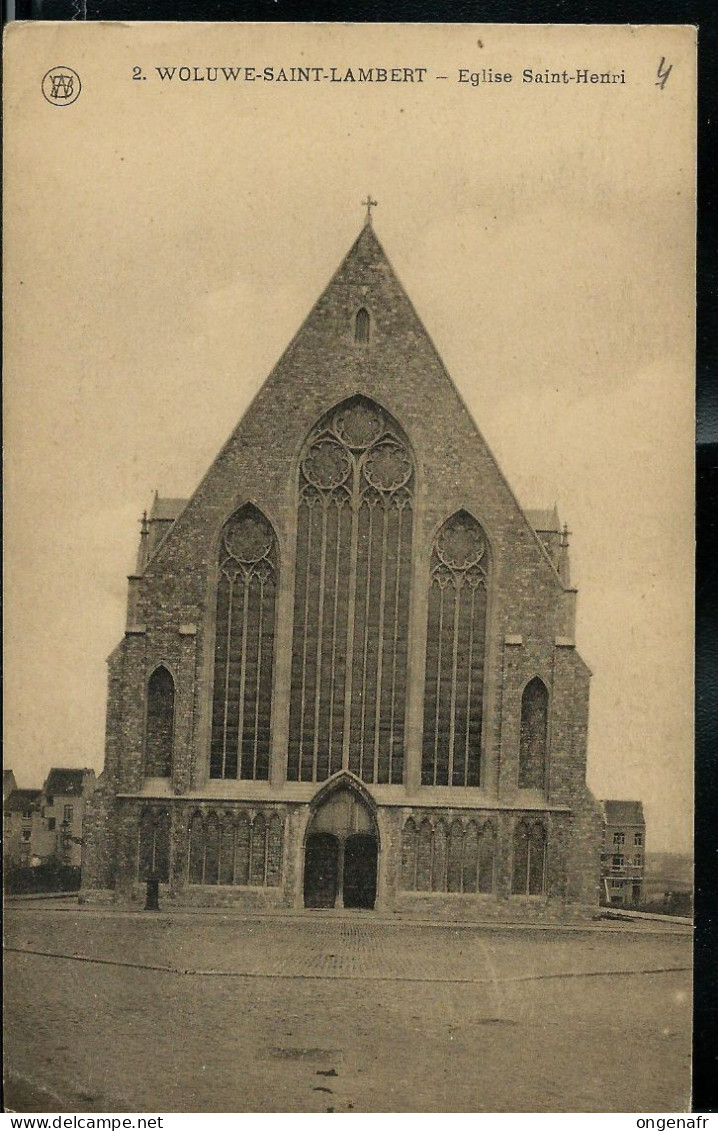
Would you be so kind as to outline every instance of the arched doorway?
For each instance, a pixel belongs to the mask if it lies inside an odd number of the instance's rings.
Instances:
[[[341,908],[374,909],[377,888],[378,840],[375,820],[369,806],[355,789],[339,785],[316,809],[307,830],[304,872],[304,905],[308,908]]]

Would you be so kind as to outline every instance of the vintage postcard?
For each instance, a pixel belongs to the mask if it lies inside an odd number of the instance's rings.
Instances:
[[[693,472],[696,34],[689,26],[13,24],[5,33],[5,415],[6,675],[5,710],[6,1106],[15,1112],[258,1113],[690,1112],[692,851]]]

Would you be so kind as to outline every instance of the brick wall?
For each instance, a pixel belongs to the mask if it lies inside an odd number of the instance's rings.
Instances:
[[[448,516],[464,508],[480,522],[489,544],[492,569],[487,618],[481,797],[496,806],[565,806],[571,818],[550,816],[561,851],[560,876],[553,876],[551,900],[588,899],[593,886],[593,812],[585,785],[589,674],[573,644],[574,593],[564,587],[474,424],[369,227],[362,234],[149,563],[142,578],[135,581],[128,635],[110,660],[106,765],[108,796],[142,793],[146,682],[157,664],[164,663],[175,678],[175,734],[171,791],[178,799],[207,789],[219,534],[225,521],[245,502],[255,503],[272,523],[277,537],[279,572],[276,623],[270,778],[277,802],[288,800],[286,787],[298,458],[309,431],[329,408],[358,393],[376,400],[395,418],[411,445],[416,467],[415,507],[409,629],[405,785],[394,787],[410,806],[426,796],[420,784],[429,567],[434,536]],[[548,786],[545,795],[518,789],[521,695],[527,681],[538,674],[549,691]],[[107,803],[107,821],[116,834],[116,871],[121,891],[132,888],[132,802]],[[284,900],[297,904],[301,878],[302,806],[287,813]],[[386,813],[388,837],[379,861],[391,893],[396,862],[391,812]],[[367,345],[354,341],[354,314],[361,305],[370,312],[371,330]],[[105,875],[108,869],[88,863],[87,875]],[[403,892],[405,907],[421,897]],[[507,886],[504,860],[500,884]],[[235,782],[227,794],[237,799]]]

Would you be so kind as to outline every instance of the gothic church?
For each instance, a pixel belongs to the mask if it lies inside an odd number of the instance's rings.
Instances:
[[[387,258],[368,219],[345,259],[190,500],[157,498],[142,528],[136,571],[130,576],[126,633],[110,658],[105,765],[87,820],[83,869],[84,897],[140,900],[147,877],[159,878],[163,905],[224,904],[258,910],[351,908],[423,917],[516,920],[592,913],[598,903],[600,814],[585,782],[590,673],[574,646],[575,590],[570,586],[567,539],[555,511],[523,511],[480,435]]]

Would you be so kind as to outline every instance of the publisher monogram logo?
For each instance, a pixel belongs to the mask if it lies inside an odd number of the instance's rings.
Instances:
[[[72,68],[64,66],[57,66],[50,69],[42,79],[42,91],[46,100],[54,106],[68,106],[75,102],[79,96],[82,86],[79,76]]]

